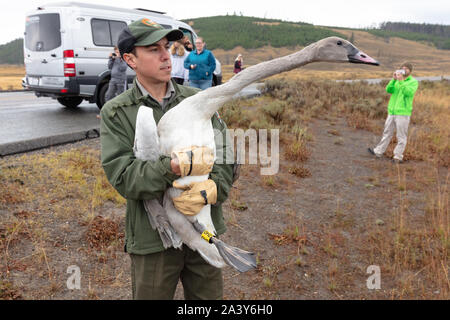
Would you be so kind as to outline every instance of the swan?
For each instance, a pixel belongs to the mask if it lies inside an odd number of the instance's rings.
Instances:
[[[137,117],[135,140],[135,151],[136,157],[146,160],[154,160],[161,154],[171,155],[174,151],[193,146],[206,146],[216,151],[214,139],[214,134],[211,119],[214,114],[223,104],[232,99],[235,94],[250,84],[261,79],[315,62],[361,63],[372,65],[380,65],[377,61],[361,51],[348,41],[337,37],[330,37],[318,41],[293,54],[261,63],[247,68],[234,76],[227,82],[221,85],[209,88],[183,100],[176,106],[166,112],[156,126],[152,109],[144,106],[140,106]],[[216,267],[221,268],[228,264],[242,272],[249,270],[256,267],[254,254],[225,244],[213,236],[207,242],[199,235],[206,230],[210,234],[215,235],[215,230],[210,213],[210,205],[205,205],[201,211],[195,216],[187,216],[181,213],[175,208],[171,199],[179,196],[183,190],[175,188],[169,188],[165,193],[162,207],[158,200],[145,200],[144,204],[152,227],[158,230],[165,247],[171,247],[180,248],[183,243],[199,253],[207,262]],[[195,182],[208,180],[208,175],[201,176],[188,176],[177,179],[177,183],[182,186]]]

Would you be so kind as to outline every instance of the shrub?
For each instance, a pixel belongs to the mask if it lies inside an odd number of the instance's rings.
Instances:
[[[306,168],[305,167],[296,165],[297,166],[291,167],[288,170],[289,173],[294,175],[300,178],[310,177],[311,176],[311,172]]]
[[[308,149],[307,148],[306,139],[300,138],[302,139],[296,139],[293,143],[286,147],[285,154],[285,155],[288,160],[304,162],[305,161],[309,159],[310,153]]]
[[[237,128],[248,128],[250,121],[247,112],[242,109],[240,100],[233,100],[222,107],[219,111],[221,117],[227,125],[228,127]]]
[[[371,126],[367,116],[360,112],[353,112],[347,116],[347,125],[355,129],[365,129],[370,130]]]
[[[279,124],[281,121],[284,113],[287,107],[287,103],[286,102],[277,100],[278,101],[274,101],[263,107],[263,112],[272,119],[273,119],[275,123]]]
[[[98,248],[107,247],[114,241],[116,241],[124,237],[123,233],[119,232],[119,227],[118,223],[110,219],[100,216],[96,216],[93,220],[89,225],[88,229],[85,235],[87,241],[92,248]]]

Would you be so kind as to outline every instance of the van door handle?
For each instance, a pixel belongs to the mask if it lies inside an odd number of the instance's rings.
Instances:
[[[51,54],[52,57],[56,57],[56,54]]]
[[[45,59],[44,58],[41,62],[45,64],[49,62]]]

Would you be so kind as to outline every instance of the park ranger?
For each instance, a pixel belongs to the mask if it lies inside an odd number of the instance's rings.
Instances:
[[[146,18],[132,23],[119,34],[118,46],[121,56],[136,73],[132,88],[106,103],[101,111],[101,161],[108,180],[117,191],[127,199],[125,241],[125,249],[131,257],[132,294],[134,299],[172,299],[179,279],[181,279],[186,299],[223,299],[223,282],[221,270],[210,265],[196,252],[183,245],[182,250],[171,248],[165,250],[157,231],[152,230],[142,200],[158,199],[161,203],[164,193],[181,174],[179,162],[163,154],[157,161],[143,161],[136,158],[133,152],[134,138],[138,108],[143,105],[153,109],[154,118],[157,124],[165,113],[186,98],[197,93],[198,89],[177,85],[171,78],[170,42],[182,39],[183,33],[179,30],[167,30]],[[210,169],[209,178],[214,182],[217,201],[211,207],[211,214],[218,236],[226,231],[221,204],[226,200],[232,184],[233,172],[233,165],[215,163]],[[222,134],[225,142],[226,124],[215,115],[211,120],[214,128]],[[225,145],[219,147],[226,149]]]

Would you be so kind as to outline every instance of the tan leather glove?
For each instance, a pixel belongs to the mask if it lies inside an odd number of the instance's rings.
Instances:
[[[188,148],[183,149],[172,152],[172,159],[177,159],[180,167],[182,177],[189,176],[205,175],[210,173],[214,164],[214,157],[213,150],[207,147],[192,146]]]
[[[181,186],[174,180],[173,187],[185,190],[179,197],[173,198],[173,202],[178,211],[186,215],[194,215],[198,214],[205,205],[210,204],[215,204],[217,200],[217,187],[214,181],[210,179],[205,181],[192,183],[185,186]]]

